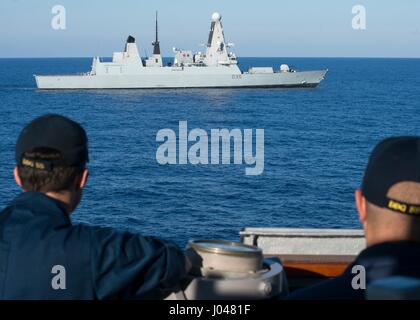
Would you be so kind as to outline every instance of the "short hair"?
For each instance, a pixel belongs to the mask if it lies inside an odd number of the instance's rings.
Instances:
[[[25,191],[44,192],[42,193],[51,192],[58,192],[70,189],[76,178],[79,175],[83,172],[84,168],[82,167],[74,167],[62,165],[53,167],[50,171],[36,169],[32,167],[26,166],[19,164],[17,168],[19,177],[22,183],[22,187]],[[62,160],[63,156],[59,151],[49,148],[35,148],[32,150],[28,151],[23,154],[23,157],[32,159],[48,161],[49,160],[58,161]]]

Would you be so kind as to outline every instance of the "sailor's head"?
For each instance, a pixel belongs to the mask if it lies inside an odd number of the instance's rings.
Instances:
[[[41,192],[62,201],[67,212],[73,211],[81,199],[82,190],[86,183],[88,175],[86,164],[89,160],[88,153],[88,142],[85,130],[76,122],[66,117],[49,113],[32,121],[21,131],[16,144],[16,166],[14,172],[15,179],[18,185],[25,191]]]
[[[375,147],[370,157],[363,179],[361,189],[356,190],[355,194],[356,204],[359,214],[360,220],[364,227],[366,240],[368,245],[390,241],[401,241],[405,240],[420,241],[420,137],[394,137],[383,140]]]
[[[221,14],[218,12],[214,12],[212,15],[212,21],[215,22],[220,21],[221,19]]]

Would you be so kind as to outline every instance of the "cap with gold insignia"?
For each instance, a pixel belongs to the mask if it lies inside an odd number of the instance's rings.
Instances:
[[[55,166],[84,167],[89,160],[88,155],[88,142],[85,130],[76,122],[66,117],[55,114],[48,114],[32,120],[21,132],[17,140],[15,158],[18,166],[27,166],[36,169],[49,171]],[[32,151],[38,148],[47,148],[59,152],[62,156],[60,160],[55,160],[35,159],[24,157],[25,152]]]
[[[362,194],[368,201],[377,206],[401,213],[418,216],[420,217],[420,203],[407,203],[403,201],[389,197],[389,190],[395,185],[400,182],[413,182],[420,183],[420,137],[414,136],[404,136],[402,137],[394,137],[386,139],[379,143],[374,149],[370,157],[364,176],[362,186]]]

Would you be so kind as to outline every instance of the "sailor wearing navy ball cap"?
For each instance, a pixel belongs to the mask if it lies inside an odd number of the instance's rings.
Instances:
[[[16,166],[14,172],[16,182],[23,191],[0,214],[0,299],[161,299],[170,294],[186,273],[188,263],[182,251],[172,244],[156,238],[105,228],[72,223],[70,216],[81,200],[83,190],[87,183],[88,171],[86,165],[89,161],[87,136],[85,130],[75,121],[59,115],[50,114],[38,118],[29,123],[19,135],[16,146]],[[136,214],[141,214],[141,209],[136,208]]]
[[[374,288],[382,288],[369,291],[386,295],[386,286],[379,286],[378,283],[396,286],[401,293],[402,278],[406,284],[415,283],[420,283],[420,137],[412,136],[388,138],[379,143],[374,149],[370,157],[363,179],[361,187],[355,191],[355,202],[365,234],[367,248],[361,252],[355,260],[342,275],[331,279],[309,288],[300,290],[291,295],[289,299],[363,299],[367,297],[365,289]],[[352,271],[354,266],[362,267],[365,272],[365,288],[354,287],[353,279],[355,275]]]

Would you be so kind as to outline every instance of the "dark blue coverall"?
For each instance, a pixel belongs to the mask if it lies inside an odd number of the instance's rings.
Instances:
[[[123,232],[119,232],[113,229],[71,223],[69,216],[62,208],[59,202],[41,193],[31,192],[23,192],[11,204],[0,213],[0,299],[160,299],[167,296],[185,274],[185,259],[183,253],[175,245],[154,238]]]
[[[362,251],[356,259],[345,271],[342,275],[322,282],[321,283],[305,289],[298,290],[290,295],[288,299],[297,300],[361,300],[365,299],[365,289],[354,289],[352,285],[352,281],[356,274],[351,272],[354,266],[363,266],[365,270],[366,282],[366,287],[373,281],[393,276],[403,276],[415,278],[420,278],[420,243],[416,242],[401,241],[395,242],[387,242],[374,245],[369,247]]]

